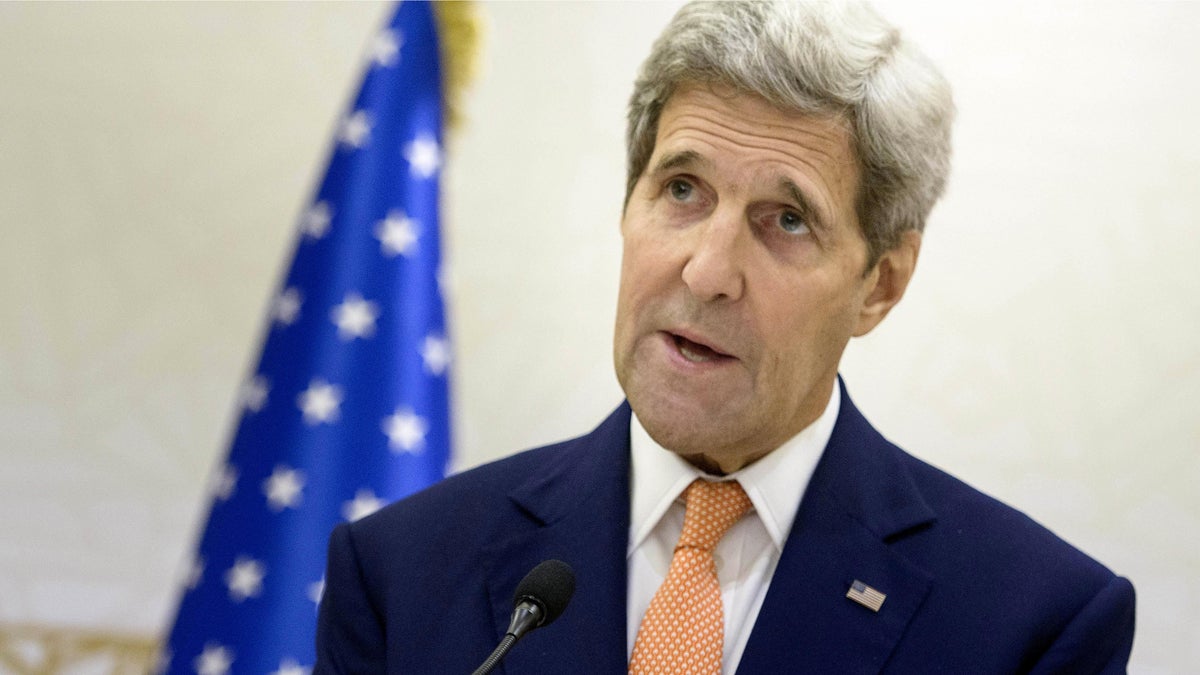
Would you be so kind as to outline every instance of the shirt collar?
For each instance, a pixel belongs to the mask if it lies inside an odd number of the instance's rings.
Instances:
[[[630,430],[631,454],[631,521],[628,555],[632,553],[646,538],[686,487],[698,477],[713,480],[738,480],[749,497],[755,510],[778,550],[782,549],[807,486],[830,437],[839,412],[841,397],[840,384],[836,384],[822,416],[774,451],[735,473],[719,478],[705,474],[674,453],[661,447],[647,433],[635,414],[631,415]]]

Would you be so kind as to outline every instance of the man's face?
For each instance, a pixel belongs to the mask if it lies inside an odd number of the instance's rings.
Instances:
[[[675,92],[661,113],[653,155],[630,196],[622,222],[623,256],[614,345],[616,374],[634,410],[653,439],[708,471],[731,472],[765,455],[815,420],[829,400],[842,352],[851,336],[870,331],[894,301],[878,312],[879,265],[863,276],[868,253],[854,207],[860,174],[845,121],[783,112],[757,97],[706,87],[688,87]]]

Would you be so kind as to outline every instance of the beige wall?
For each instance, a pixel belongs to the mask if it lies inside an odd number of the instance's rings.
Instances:
[[[387,8],[369,4],[0,4],[0,513],[0,621],[62,623],[145,634],[158,630],[172,605],[172,577],[191,543],[205,473],[227,440],[236,383],[256,352],[260,317],[290,242],[292,223],[323,164],[329,130],[358,77],[358,52]],[[1200,136],[1191,129],[1200,112],[1200,3],[938,4],[907,2],[882,5],[944,68],[955,87],[960,113],[951,190],[933,216],[916,280],[903,304],[875,334],[850,347],[843,368],[852,396],[879,428],[907,448],[1025,510],[1134,581],[1141,601],[1133,673],[1187,672],[1200,658],[1200,375],[1200,234]],[[446,193],[461,466],[589,429],[619,398],[608,355],[619,251],[623,108],[634,69],[675,4],[485,4],[489,34],[466,125],[453,144]]]

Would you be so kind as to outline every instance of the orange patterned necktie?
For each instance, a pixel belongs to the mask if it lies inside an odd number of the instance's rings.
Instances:
[[[720,675],[724,640],[724,621],[720,587],[712,551],[729,528],[751,508],[751,501],[736,481],[716,482],[696,480],[685,491],[685,521],[667,576],[653,597],[638,631],[629,668],[630,675]]]

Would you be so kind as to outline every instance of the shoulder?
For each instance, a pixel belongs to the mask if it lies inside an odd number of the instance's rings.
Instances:
[[[923,608],[912,628],[915,635],[931,638],[925,648],[939,648],[950,664],[954,650],[943,649],[950,644],[971,644],[1000,655],[1015,647],[1013,661],[1002,667],[1037,672],[1055,672],[1119,672],[1128,658],[1133,636],[1135,597],[1133,585],[1023,512],[992,497],[941,470],[896,449],[904,466],[936,516],[924,530],[891,543],[893,549],[930,572],[933,580]]]
[[[475,606],[484,585],[482,574],[488,548],[520,528],[524,516],[507,495],[513,484],[533,468],[562,451],[562,443],[528,451],[457,474],[356,521],[339,525],[330,535],[326,579],[326,598],[344,596],[372,609],[369,613],[361,609],[356,613],[343,610],[347,615],[386,617],[387,622],[420,620],[406,599],[420,593],[458,603],[454,609],[466,616],[487,617],[487,606]]]
[[[629,407],[623,404],[589,434],[524,451],[451,476],[423,490],[394,503],[359,521],[341,526],[349,530],[349,536],[360,549],[365,545],[395,558],[398,549],[414,561],[436,559],[444,549],[476,550],[505,537],[515,524],[538,519],[528,508],[532,503],[543,517],[576,502],[601,476],[606,478],[619,473],[627,466]]]
[[[959,562],[970,561],[972,567],[998,567],[1016,573],[1038,571],[1052,578],[1066,572],[1089,580],[1096,586],[1106,583],[1114,576],[1110,570],[1025,513],[981,491],[944,471],[897,448],[903,464],[936,516],[936,528],[940,545]]]
[[[568,444],[560,443],[520,452],[448,477],[429,487],[391,504],[360,520],[343,526],[358,547],[375,542],[386,547],[390,555],[395,555],[397,548],[391,544],[398,541],[404,542],[404,549],[417,553],[422,544],[437,547],[476,538],[492,523],[510,516],[514,506],[508,496],[511,490],[542,466],[554,462]]]
[[[1029,516],[936,467],[912,455],[883,437],[861,414],[848,397],[844,396],[838,422],[826,451],[823,483],[831,494],[895,550],[933,567],[938,573],[968,582],[975,578],[983,583],[1014,582],[1020,587],[1044,585],[1047,592],[1054,593],[1054,585],[1068,575],[1075,581],[1070,587],[1095,589],[1113,579],[1112,572]]]
[[[845,396],[838,421],[809,490],[818,487],[813,504],[832,504],[880,540],[887,559],[901,563],[926,582],[903,645],[893,658],[899,672],[939,669],[948,672],[1027,672],[1052,663],[1051,672],[1107,672],[1108,664],[1123,664],[1132,641],[1134,602],[1132,585],[1031,517],[902,450],[877,432]]]

